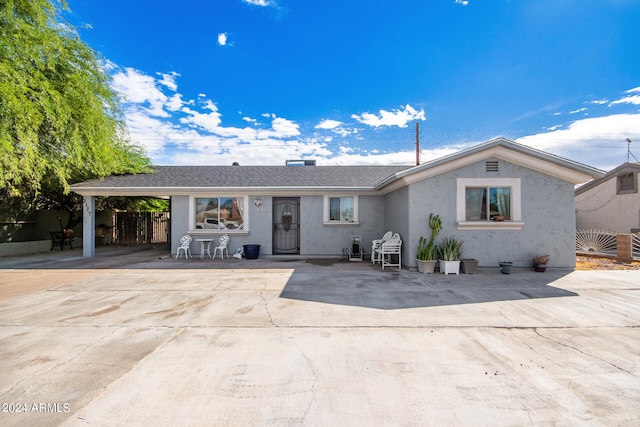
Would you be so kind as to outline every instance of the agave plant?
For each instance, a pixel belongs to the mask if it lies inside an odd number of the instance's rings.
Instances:
[[[437,255],[437,247],[434,246],[434,241],[436,236],[438,235],[442,228],[442,222],[439,216],[432,213],[430,213],[429,218],[429,227],[431,231],[430,239],[428,240],[422,236],[420,237],[418,246],[417,259],[420,260],[432,260],[436,259]]]
[[[440,258],[445,261],[456,261],[461,259],[463,247],[464,242],[453,237],[445,237],[442,241],[438,247],[438,254]]]

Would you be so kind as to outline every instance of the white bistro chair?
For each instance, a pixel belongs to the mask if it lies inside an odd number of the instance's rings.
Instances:
[[[180,245],[177,250],[175,259],[178,259],[179,256],[181,251],[183,251],[186,259],[187,259],[191,256],[190,245],[192,241],[192,237],[189,235],[185,235],[180,238],[181,247]]]
[[[216,253],[220,252],[220,256],[222,260],[224,257],[223,253],[226,253],[228,259],[229,257],[227,246],[228,244],[230,239],[228,235],[224,235],[220,237],[219,241],[219,245],[214,248],[213,258],[215,259],[216,255]]]

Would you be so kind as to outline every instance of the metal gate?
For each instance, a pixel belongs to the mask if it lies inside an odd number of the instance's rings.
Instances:
[[[274,255],[281,254],[300,254],[299,211],[300,199],[296,197],[277,197],[273,199],[273,245],[272,252]]]
[[[141,244],[164,243],[169,242],[169,227],[170,221],[169,216],[169,212],[114,212],[114,233],[115,243],[120,244]]]

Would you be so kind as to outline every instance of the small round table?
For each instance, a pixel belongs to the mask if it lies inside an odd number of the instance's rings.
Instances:
[[[201,248],[200,255],[201,259],[204,259],[205,249],[205,243],[207,243],[206,250],[207,255],[211,258],[210,250],[211,242],[215,239],[211,238],[200,238],[196,239],[196,242],[200,242]]]

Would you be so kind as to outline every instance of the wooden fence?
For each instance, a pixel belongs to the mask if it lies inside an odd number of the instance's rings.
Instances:
[[[115,212],[114,219],[114,238],[116,244],[140,244],[167,243],[169,240],[170,227],[169,212]]]

